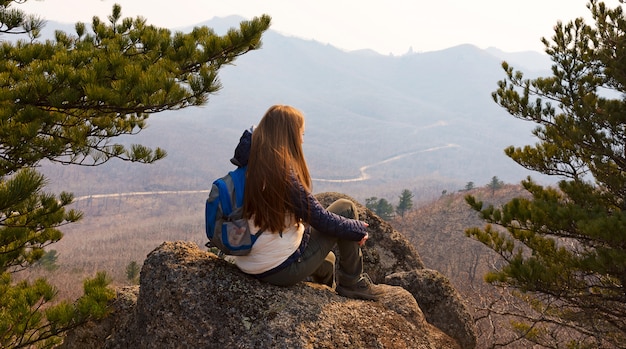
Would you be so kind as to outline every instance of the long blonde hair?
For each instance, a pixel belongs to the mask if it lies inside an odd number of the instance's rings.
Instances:
[[[244,213],[247,218],[254,218],[255,225],[265,230],[273,232],[281,232],[285,227],[285,215],[294,213],[294,206],[290,196],[290,189],[293,185],[291,177],[294,176],[307,190],[311,191],[311,179],[302,148],[304,125],[304,115],[298,110],[290,106],[275,105],[269,108],[253,132],[246,179],[246,186],[244,198]]]

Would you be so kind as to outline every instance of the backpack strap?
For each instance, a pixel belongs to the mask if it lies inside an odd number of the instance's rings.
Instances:
[[[226,216],[229,216],[232,212],[232,208],[231,201],[227,186],[225,182],[222,178],[217,179],[213,182],[217,187],[220,193],[219,197],[220,203],[222,209],[222,213]]]
[[[235,192],[236,199],[236,203],[237,207],[243,206],[244,191],[246,176],[246,172],[247,166],[242,166],[233,171],[229,172],[233,181]]]
[[[244,166],[230,172],[229,174],[233,183],[233,187],[235,192],[236,207],[241,207],[243,204],[245,182],[246,166]],[[219,198],[223,214],[227,216],[233,212],[232,201],[229,190],[223,178],[219,178],[213,182],[217,187],[220,193]]]

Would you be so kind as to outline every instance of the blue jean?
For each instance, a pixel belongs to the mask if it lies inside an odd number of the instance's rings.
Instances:
[[[363,271],[363,259],[361,250],[358,242],[342,239],[311,229],[309,242],[299,259],[283,269],[273,274],[263,278],[261,280],[275,285],[286,286],[293,285],[310,277],[312,281],[327,285],[334,289],[335,283],[335,256],[332,250],[336,244],[339,254],[339,269],[337,275],[337,282],[342,285],[351,285],[357,282]],[[329,211],[353,219],[358,219],[357,209],[353,202],[346,199],[338,199],[326,209]]]

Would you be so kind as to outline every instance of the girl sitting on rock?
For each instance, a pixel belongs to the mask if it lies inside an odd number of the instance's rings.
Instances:
[[[275,105],[268,110],[252,133],[251,140],[242,139],[235,153],[234,163],[247,166],[244,200],[244,213],[253,234],[262,231],[248,256],[233,256],[237,268],[266,282],[276,285],[293,285],[308,278],[336,289],[337,293],[345,297],[377,300],[384,292],[383,288],[373,283],[363,271],[363,261],[361,247],[368,238],[366,223],[358,220],[356,207],[351,201],[341,198],[325,209],[311,193],[311,179],[302,148],[306,120],[300,111],[290,106]],[[335,278],[335,255],[331,250],[337,245],[339,253],[338,270]]]

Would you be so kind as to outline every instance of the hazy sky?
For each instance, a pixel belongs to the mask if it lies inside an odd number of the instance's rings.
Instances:
[[[369,48],[384,54],[400,55],[407,52],[411,46],[414,52],[434,51],[466,43],[473,44],[481,48],[496,47],[505,51],[544,50],[539,38],[552,36],[554,26],[558,20],[566,22],[577,17],[589,18],[589,11],[586,7],[588,0],[340,0],[181,0],[175,1],[139,0],[30,0],[18,8],[50,20],[71,23],[80,21],[89,23],[95,14],[104,20],[110,13],[114,3],[121,4],[123,17],[143,16],[151,24],[171,28],[193,25],[217,16],[240,15],[246,18],[267,14],[272,16],[272,29],[286,35],[328,43],[345,50]],[[617,0],[604,0],[608,6],[615,7],[619,4]]]

